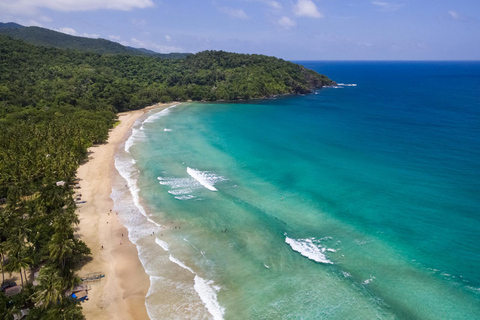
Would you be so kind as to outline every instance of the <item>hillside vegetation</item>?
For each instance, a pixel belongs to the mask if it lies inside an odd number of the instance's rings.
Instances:
[[[91,252],[85,244],[74,236],[75,227],[79,222],[76,214],[73,188],[77,166],[87,159],[87,148],[97,143],[105,142],[116,117],[115,112],[140,108],[161,101],[240,99],[259,98],[278,94],[303,93],[333,83],[330,79],[296,64],[271,57],[211,51],[202,52],[183,59],[162,59],[157,57],[134,55],[104,55],[36,46],[0,34],[0,257],[2,273],[18,272],[24,290],[10,299],[0,292],[0,318],[11,319],[22,308],[30,308],[30,313],[26,319],[83,319],[79,302],[65,296],[65,292],[80,282],[76,272]],[[38,285],[33,286],[26,276],[26,270],[39,269]]]
[[[306,69],[302,66],[276,58],[259,55],[248,55],[214,51],[206,51],[181,59],[169,60],[150,57],[130,55],[105,55],[33,46],[4,36],[0,36],[0,117],[15,110],[40,109],[47,107],[72,106],[90,110],[121,111],[140,108],[159,101],[212,100],[231,100],[259,98],[274,95],[292,93],[305,93],[333,82],[327,77]]]
[[[127,54],[149,56],[153,56],[168,59],[174,59],[185,58],[190,53],[174,53],[162,54],[147,49],[124,46],[118,43],[104,39],[97,39],[70,35],[49,29],[38,27],[26,27],[13,23],[0,23],[0,34],[6,35],[16,39],[22,40],[28,43],[39,46],[52,47],[62,49],[70,49],[84,52],[88,52],[102,54]]]

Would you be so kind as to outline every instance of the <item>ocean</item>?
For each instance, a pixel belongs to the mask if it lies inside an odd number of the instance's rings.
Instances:
[[[480,319],[480,62],[337,62],[303,61],[303,65],[326,75],[339,83],[336,87],[323,88],[307,95],[232,103],[184,103],[162,111],[152,110],[136,122],[130,137],[116,155],[115,164],[119,172],[111,195],[122,222],[126,225],[152,283],[145,302],[151,319]]]

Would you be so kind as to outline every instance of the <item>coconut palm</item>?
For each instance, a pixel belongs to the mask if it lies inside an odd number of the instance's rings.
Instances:
[[[74,243],[73,239],[67,239],[60,233],[55,233],[52,238],[47,247],[50,253],[50,259],[51,259],[59,264],[61,269],[65,269],[66,263],[68,259],[72,257],[73,251],[75,247],[75,243]]]
[[[64,289],[62,285],[62,279],[59,275],[56,269],[52,267],[46,267],[41,270],[38,278],[39,284],[35,293],[33,294],[32,299],[37,307],[41,306],[46,309],[50,305],[58,302],[63,300],[63,295]]]

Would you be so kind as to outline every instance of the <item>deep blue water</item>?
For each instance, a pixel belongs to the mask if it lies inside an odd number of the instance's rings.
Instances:
[[[169,229],[161,228],[160,242],[169,246],[168,251],[146,247],[150,261],[164,261],[161,268],[168,269],[169,264],[182,267],[186,274],[181,280],[163,272],[155,275],[177,285],[168,287],[179,301],[185,296],[199,296],[198,310],[184,313],[190,317],[214,316],[229,319],[391,319],[480,319],[480,62],[299,62],[341,83],[357,85],[321,89],[312,94],[238,103],[202,103],[182,104],[145,123],[130,152],[140,172],[138,178],[139,194],[153,220]],[[178,302],[162,307],[154,294],[168,289],[160,279],[152,285],[152,294],[147,302],[152,318],[161,317],[162,312],[179,312],[186,303]],[[203,292],[198,284],[195,275],[205,281]]]

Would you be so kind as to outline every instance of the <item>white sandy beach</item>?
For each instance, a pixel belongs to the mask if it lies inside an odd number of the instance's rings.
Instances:
[[[97,282],[90,282],[89,300],[83,304],[84,314],[87,320],[118,319],[149,319],[145,305],[145,297],[150,286],[149,278],[145,272],[139,259],[136,246],[128,240],[128,231],[120,222],[115,212],[111,211],[113,207],[113,202],[110,196],[112,189],[112,177],[116,170],[114,164],[114,155],[119,145],[127,138],[131,128],[137,119],[152,108],[165,108],[173,104],[160,104],[148,108],[119,114],[120,124],[110,131],[108,143],[90,148],[89,161],[79,167],[77,174],[81,187],[77,192],[82,193],[82,198],[86,203],[79,205],[78,213],[80,222],[77,234],[88,246],[92,252],[92,260],[85,265],[78,273],[82,277],[89,273],[96,272],[103,272],[106,276]]]

